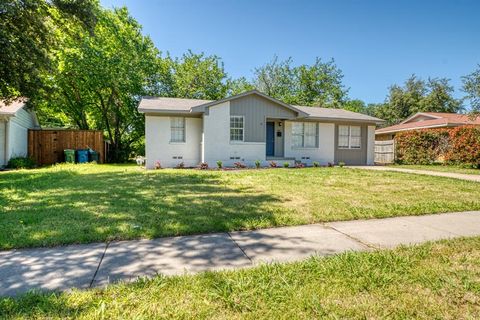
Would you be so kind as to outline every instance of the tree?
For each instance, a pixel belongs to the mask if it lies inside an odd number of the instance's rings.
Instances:
[[[354,99],[352,100],[348,100],[343,104],[342,109],[348,110],[353,112],[362,113],[366,113],[367,111],[367,107],[364,101],[358,99]]]
[[[476,70],[466,76],[462,77],[463,87],[462,86],[463,91],[467,94],[466,97],[470,102],[472,112],[477,114],[480,113],[480,63]]]
[[[348,89],[343,86],[342,81],[343,75],[340,69],[335,65],[334,60],[327,62],[322,62],[321,58],[316,58],[314,65],[305,65],[293,66],[293,62],[292,57],[280,62],[276,56],[270,62],[261,67],[255,69],[252,86],[268,95],[288,103],[292,104],[312,106],[319,105],[326,107],[340,107],[346,99]],[[243,86],[247,87],[244,82]]]
[[[394,85],[390,87],[388,96],[384,104],[379,105],[375,108],[370,108],[370,112],[376,116],[385,120],[387,125],[391,125],[400,122],[416,112],[445,112],[454,113],[462,110],[462,101],[453,97],[454,88],[449,83],[449,79],[439,78],[430,78],[426,81],[418,78],[413,74],[404,84],[404,86]]]
[[[31,97],[42,85],[40,74],[51,67],[51,51],[57,44],[55,34],[56,30],[64,28],[62,24],[57,22],[59,17],[63,17],[80,22],[87,30],[92,30],[95,24],[95,15],[99,3],[95,0],[55,0],[51,1],[39,0],[0,0],[0,98],[7,100],[20,96]]]
[[[68,119],[70,125],[83,129],[103,129],[110,143],[109,161],[118,162],[127,159],[133,143],[143,136],[144,128],[144,117],[138,113],[137,106],[141,95],[157,95],[161,65],[158,51],[150,39],[141,34],[141,27],[128,13],[126,8],[110,10],[100,10],[97,16],[97,23],[92,34],[78,29],[63,38],[62,49],[54,53],[55,71],[51,74],[45,74],[43,78],[48,87],[33,99],[40,109],[40,115],[51,114],[52,110]]]

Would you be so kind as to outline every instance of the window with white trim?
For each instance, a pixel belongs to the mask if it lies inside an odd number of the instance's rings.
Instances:
[[[244,141],[244,117],[242,116],[230,116],[230,141]]]
[[[361,148],[361,126],[357,126],[339,125],[338,128],[338,147],[344,149],[357,149]]]
[[[317,138],[318,140],[317,134],[318,130],[317,129],[317,123],[313,122],[292,122],[292,143],[293,147],[313,148],[317,146]]]
[[[183,117],[171,117],[170,119],[171,133],[171,137],[170,141],[173,142],[185,142],[185,118]]]

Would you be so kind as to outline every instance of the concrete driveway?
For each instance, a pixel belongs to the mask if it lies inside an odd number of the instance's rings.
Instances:
[[[262,263],[292,261],[306,258],[312,255],[326,256],[349,251],[359,251],[372,250],[464,236],[480,236],[480,211],[467,212],[339,222],[238,232],[164,238],[151,240],[120,241],[102,244],[77,245],[64,247],[0,251],[0,296],[14,296],[30,290],[66,290],[72,288],[86,288],[105,285],[119,281],[131,281],[141,277],[159,274],[172,275],[199,272],[209,270],[222,270],[249,267]]]

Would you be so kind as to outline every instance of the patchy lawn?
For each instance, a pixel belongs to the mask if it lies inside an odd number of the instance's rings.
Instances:
[[[88,165],[61,165],[42,169],[0,173],[0,249],[5,249],[94,242],[117,239],[149,238],[176,235],[261,228],[276,226],[307,224],[316,222],[409,215],[480,209],[480,189],[478,183],[445,178],[401,173],[339,168],[271,169],[232,171],[211,171],[168,169],[156,171],[147,171],[132,165]]]
[[[395,165],[392,167],[399,168],[414,169],[421,170],[436,171],[445,172],[458,173],[465,174],[480,175],[480,169],[469,168],[465,168],[460,166],[452,165],[448,165],[434,164],[432,165]]]
[[[28,294],[17,300],[9,298],[0,300],[0,313],[6,317],[29,319],[33,318],[64,319],[69,318],[92,319],[251,319],[315,319],[319,318],[352,319],[381,319],[385,318],[418,319],[478,319],[480,315],[480,238],[466,238],[375,252],[347,253],[327,258],[313,258],[297,263],[265,265],[251,269],[226,272],[212,272],[191,276],[166,277],[158,276],[151,280],[143,280],[130,284],[118,284],[106,288],[60,294]]]

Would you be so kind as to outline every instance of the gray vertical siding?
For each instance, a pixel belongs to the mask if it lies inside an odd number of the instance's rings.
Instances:
[[[340,124],[335,124],[335,150],[334,159],[335,163],[342,162],[346,163],[348,165],[365,165],[367,162],[367,153],[368,125],[361,124],[355,123],[344,123]],[[338,147],[338,125],[355,125],[361,127],[361,145],[360,149],[343,149]]]
[[[265,122],[267,118],[274,119],[293,119],[297,116],[295,112],[257,95],[250,95],[230,101],[230,115],[239,115],[244,116],[245,122],[245,142],[266,142],[266,126]],[[276,145],[274,149],[278,149]]]

